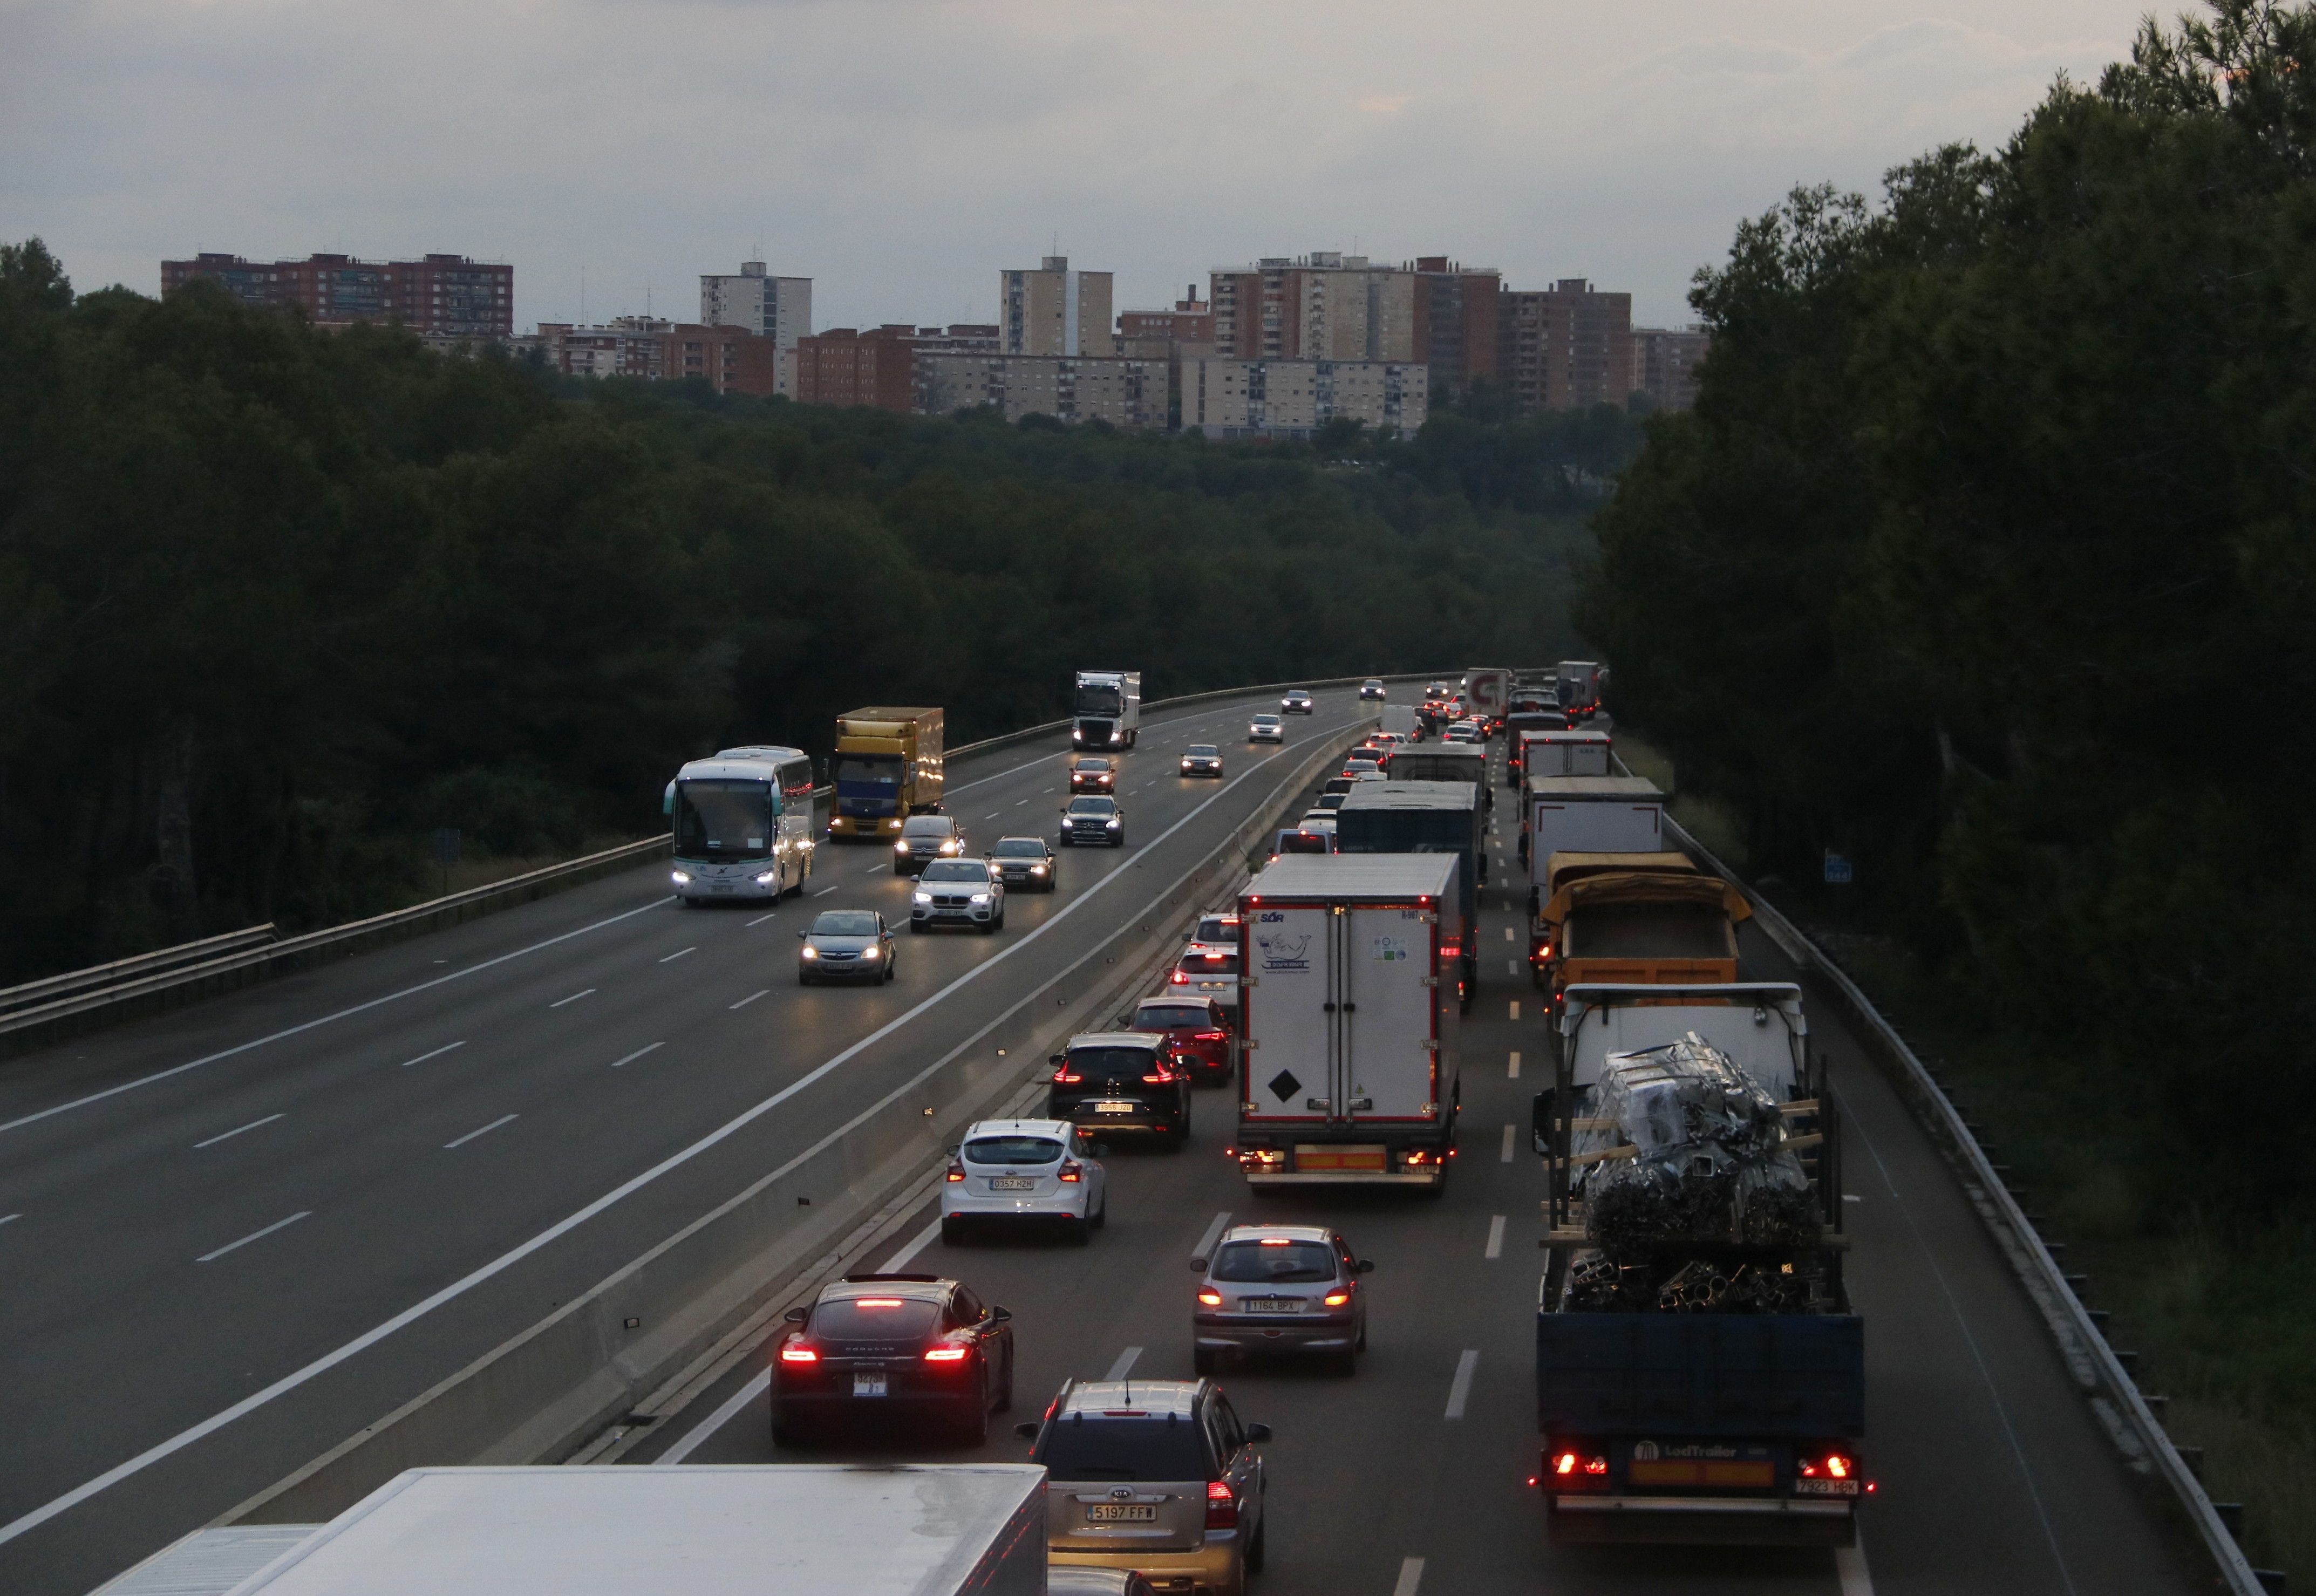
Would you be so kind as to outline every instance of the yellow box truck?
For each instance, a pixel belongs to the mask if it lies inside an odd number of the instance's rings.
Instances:
[[[832,839],[888,839],[898,834],[907,815],[938,812],[941,807],[944,778],[943,710],[926,707],[868,707],[839,716],[835,750],[831,762],[832,807],[829,834]]]

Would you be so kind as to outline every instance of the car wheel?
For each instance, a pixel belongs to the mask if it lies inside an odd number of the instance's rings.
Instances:
[[[1341,1377],[1347,1378],[1354,1377],[1357,1372],[1357,1352],[1354,1348],[1338,1352],[1332,1360],[1333,1372]]]
[[[886,983],[891,983],[896,976],[896,965],[888,955],[885,964],[882,979]]]
[[[975,1447],[985,1446],[988,1439],[988,1407],[984,1400],[975,1402],[970,1413],[960,1418],[955,1429],[955,1439],[961,1444]]]
[[[812,975],[808,972],[800,970],[798,974],[798,983],[800,986],[810,986],[813,983]]]
[[[1072,1245],[1084,1246],[1090,1244],[1091,1225],[1089,1219],[1082,1217],[1077,1217],[1067,1221],[1066,1233]]]
[[[1263,1570],[1266,1554],[1265,1540],[1267,1523],[1259,1521],[1253,1537],[1249,1544],[1243,1557],[1243,1567],[1246,1572],[1258,1573]]]
[[[1095,1229],[1106,1228],[1107,1216],[1107,1196],[1105,1188],[1100,1204],[1090,1221],[1091,1226]]]
[[[1367,1348],[1367,1331],[1365,1317],[1361,1316],[1355,1343],[1355,1350],[1363,1353]]]
[[[1203,1377],[1211,1377],[1216,1373],[1219,1361],[1218,1354],[1214,1351],[1207,1349],[1195,1349],[1193,1355],[1194,1374]]]
[[[944,1217],[941,1222],[940,1237],[945,1245],[958,1245],[963,1244],[965,1226],[961,1219],[951,1217]]]

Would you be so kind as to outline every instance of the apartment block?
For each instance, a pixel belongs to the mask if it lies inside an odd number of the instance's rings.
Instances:
[[[1121,357],[1025,356],[1003,352],[993,354],[935,354],[920,357],[923,410],[933,415],[988,406],[1011,424],[1031,415],[1046,415],[1070,424],[1099,420],[1126,431],[1164,430],[1169,421],[1169,372],[1167,361]]]
[[[737,275],[700,275],[700,320],[704,325],[737,326],[772,341],[779,350],[792,349],[799,338],[811,334],[811,278],[768,275],[765,262],[744,262]]]
[[[1415,278],[1410,270],[1375,263],[1364,256],[1322,251],[1297,257],[1266,257],[1251,267],[1211,272],[1210,297],[1216,355],[1234,359],[1408,361],[1416,358]]]
[[[843,406],[868,406],[906,414],[913,409],[916,402],[914,361],[918,330],[913,324],[888,324],[871,329],[836,328],[799,339],[794,348],[790,396],[800,403]]]
[[[1638,386],[1628,293],[1599,293],[1587,279],[1561,280],[1549,290],[1505,290],[1499,304],[1497,359],[1499,375],[1523,412],[1587,408],[1599,404],[1622,405]]]
[[[535,338],[543,357],[552,369],[570,376],[601,378],[622,377],[643,380],[705,379],[717,393],[744,393],[767,397],[775,391],[778,350],[771,341],[735,327],[676,323],[648,317],[623,317],[601,325],[540,323]]]
[[[1646,394],[1658,409],[1684,410],[1693,406],[1697,395],[1696,368],[1709,351],[1710,335],[1703,327],[1694,325],[1682,329],[1633,329],[1630,335],[1633,351],[1632,389]]]
[[[161,261],[162,294],[165,299],[197,279],[216,282],[245,304],[300,306],[318,325],[342,326],[362,321],[396,322],[434,340],[507,340],[512,336],[512,266],[452,254],[428,254],[415,260],[366,262],[344,254],[316,254],[301,261],[252,262],[236,255],[204,253],[190,259]]]
[[[1428,370],[1414,362],[1237,360],[1217,356],[1183,359],[1180,370],[1180,424],[1185,428],[1198,426],[1208,438],[1307,438],[1332,419],[1348,418],[1377,429],[1389,427],[1409,435],[1421,427],[1428,415]]]
[[[1501,290],[1501,273],[1493,267],[1466,267],[1444,256],[1420,257],[1411,265],[1414,279],[1413,357],[1430,367],[1431,391],[1443,396],[1462,396],[1474,380],[1494,379],[1498,373],[1498,299]]]
[[[1072,270],[1067,256],[1044,256],[1039,269],[1010,269],[1000,272],[1001,352],[1009,355],[1058,356],[1110,356],[1116,352],[1112,332],[1112,273]]]

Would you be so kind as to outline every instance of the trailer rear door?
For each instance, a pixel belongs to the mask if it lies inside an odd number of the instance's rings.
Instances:
[[[1341,1098],[1352,1119],[1422,1120],[1435,1101],[1434,993],[1426,977],[1435,977],[1434,927],[1417,908],[1352,905],[1335,918],[1339,932],[1337,960],[1344,1041]]]
[[[1251,981],[1243,999],[1246,1032],[1255,1044],[1245,1056],[1248,1090],[1243,1101],[1259,1106],[1244,1112],[1246,1119],[1323,1121],[1341,1095],[1334,1088],[1332,1060],[1337,1021],[1330,945],[1332,916],[1324,904],[1264,904],[1245,913],[1241,920],[1247,950],[1243,967]]]

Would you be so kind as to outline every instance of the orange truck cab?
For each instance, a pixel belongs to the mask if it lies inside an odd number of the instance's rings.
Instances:
[[[1556,852],[1547,860],[1545,887],[1531,924],[1531,972],[1536,984],[1557,1003],[1571,984],[1694,985],[1734,983],[1739,977],[1735,926],[1752,913],[1740,889],[1701,870],[1685,855],[1675,852]]]

